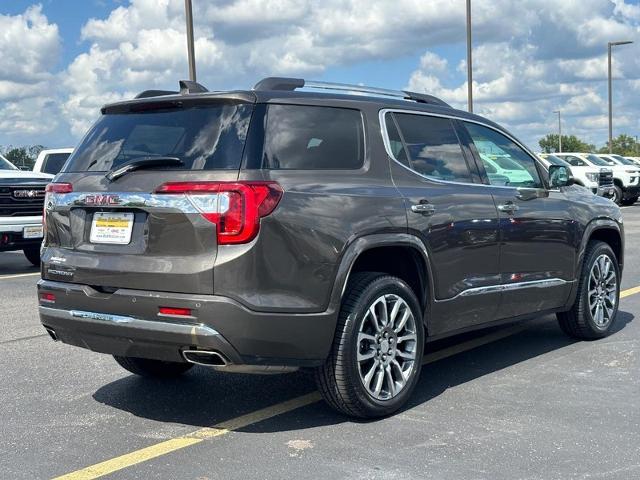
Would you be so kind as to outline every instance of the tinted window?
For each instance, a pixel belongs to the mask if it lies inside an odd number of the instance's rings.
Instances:
[[[266,168],[277,169],[357,169],[362,167],[364,158],[364,141],[362,117],[359,111],[349,109],[326,107],[286,105],[269,105],[267,116],[267,125],[265,133],[264,164]]]
[[[620,163],[624,165],[629,165],[636,166],[635,162],[632,161],[626,158],[619,155],[611,155],[611,157],[618,161]]]
[[[44,160],[42,170],[45,173],[52,174],[54,175],[60,172],[64,164],[70,155],[70,153],[54,153],[46,155]]]
[[[548,163],[552,165],[556,165],[568,167],[570,164],[568,163],[564,160],[558,157],[553,155],[548,155],[550,156],[545,157]]]
[[[586,166],[586,164],[583,160],[576,156],[570,155],[563,155],[559,157],[569,163],[570,165],[575,166]]]
[[[19,170],[13,164],[4,158],[5,157],[0,156],[0,170]]]
[[[585,157],[593,164],[599,166],[606,166],[610,165],[609,163],[605,161],[601,158],[596,155],[592,154],[590,154]]]
[[[463,152],[451,121],[445,118],[408,114],[394,114],[401,132],[409,154],[411,168],[422,175],[448,181],[471,182],[471,176]]]
[[[498,176],[489,175],[490,184],[538,188],[543,187],[535,164],[535,160],[513,141],[504,135],[490,128],[474,123],[464,122],[485,167],[491,163],[498,166]]]
[[[399,161],[406,166],[409,166],[409,164],[405,148],[391,113],[387,113],[385,117],[386,128],[388,136],[390,149],[395,159]]]
[[[240,105],[225,104],[221,105],[177,108],[130,113],[110,113],[103,115],[91,129],[71,157],[65,171],[107,171],[135,158],[159,156],[177,157],[185,163],[183,168],[196,170],[209,169],[239,169],[252,107],[251,105]]]
[[[606,165],[613,166],[611,165],[616,165],[616,162],[612,159],[602,156],[598,156],[602,161],[606,163]]]

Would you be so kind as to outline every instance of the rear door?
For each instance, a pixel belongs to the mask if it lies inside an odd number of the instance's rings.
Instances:
[[[405,200],[409,231],[422,239],[427,249],[433,275],[434,300],[428,319],[431,336],[495,320],[500,297],[499,289],[495,288],[500,282],[498,234],[498,217],[490,189],[481,184],[476,166],[467,148],[461,145],[455,129],[456,120],[427,114],[404,112],[386,112],[382,119],[385,125],[388,154],[394,160],[390,164],[394,181]]]
[[[221,220],[220,211],[233,213],[239,194],[212,190],[211,182],[235,182],[237,178],[253,104],[247,101],[221,99],[204,104],[186,100],[134,102],[106,111],[85,137],[57,179],[54,191],[49,193],[46,204],[46,232],[43,271],[44,278],[90,285],[104,291],[124,288],[213,294],[213,268],[217,251],[217,236],[226,228],[227,233],[238,226],[234,219]],[[147,161],[149,158],[157,163],[153,168],[133,170],[110,181],[108,173],[130,162]],[[176,160],[163,164],[162,159],[168,157]],[[171,186],[162,188],[167,182],[173,182]]]
[[[563,306],[569,293],[573,279],[577,248],[580,241],[579,225],[575,219],[577,215],[572,209],[572,203],[562,191],[546,189],[535,159],[513,139],[491,127],[464,121],[465,131],[482,173],[488,156],[502,159],[502,163],[519,167],[510,169],[516,173],[510,175],[508,170],[503,171],[506,179],[486,175],[485,180],[489,185],[498,210],[500,229],[500,266],[503,295],[498,314],[499,318],[508,318]]]

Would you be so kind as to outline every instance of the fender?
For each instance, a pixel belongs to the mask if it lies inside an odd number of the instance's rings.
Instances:
[[[620,238],[621,244],[621,251],[618,260],[620,272],[622,273],[624,260],[624,231],[622,225],[614,219],[607,217],[592,219],[586,226],[582,236],[581,242],[578,251],[577,260],[574,272],[574,279],[576,279],[571,290],[566,306],[569,308],[574,304],[579,284],[578,280],[580,276],[585,253],[588,243],[595,231],[602,230],[613,230],[617,232]]]
[[[364,252],[373,248],[389,246],[402,246],[412,248],[420,254],[424,261],[427,268],[427,309],[433,297],[433,278],[430,259],[428,252],[423,242],[416,236],[406,233],[385,233],[383,234],[374,234],[358,237],[349,244],[342,255],[335,278],[334,285],[332,290],[328,309],[338,311],[348,282],[352,267],[359,256]]]

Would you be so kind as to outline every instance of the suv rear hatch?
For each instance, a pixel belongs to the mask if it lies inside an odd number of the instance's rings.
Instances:
[[[239,185],[237,181],[255,97],[249,93],[174,96],[126,102],[105,107],[101,117],[84,138],[57,179],[48,189],[46,204],[43,278],[88,285],[107,294],[119,288],[209,294],[213,294],[213,270],[219,242],[236,243],[247,240],[247,228],[251,227],[247,203],[262,200],[272,194],[279,195],[270,185]]]

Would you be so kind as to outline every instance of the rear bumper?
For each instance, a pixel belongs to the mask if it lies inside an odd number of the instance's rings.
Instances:
[[[28,239],[23,238],[23,232],[25,227],[38,227],[42,226],[42,216],[29,216],[25,217],[0,217],[0,252],[18,250],[31,246],[42,244],[42,238]]]
[[[185,361],[182,355],[183,350],[205,350],[219,352],[230,365],[281,366],[315,366],[321,364],[326,357],[333,339],[336,317],[334,311],[315,314],[298,314],[254,312],[226,297],[121,289],[113,293],[104,293],[85,285],[41,280],[38,284],[38,293],[54,293],[56,302],[41,301],[39,312],[42,325],[55,332],[57,339],[65,343],[108,354],[172,361]],[[160,305],[192,309],[192,317],[181,317],[158,314]]]

